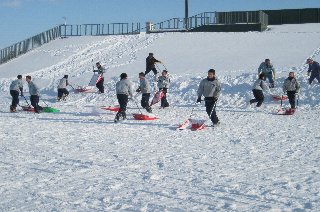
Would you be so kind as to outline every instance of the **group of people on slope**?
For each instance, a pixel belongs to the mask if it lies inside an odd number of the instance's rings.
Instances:
[[[140,84],[136,91],[137,93],[141,92],[142,96],[141,101],[141,105],[147,112],[151,113],[152,109],[149,103],[150,98],[151,90],[150,82],[146,79],[146,75],[152,70],[154,74],[154,78],[157,83],[158,90],[163,92],[163,96],[161,99],[161,108],[169,107],[169,104],[167,100],[167,92],[170,85],[170,79],[167,70],[163,70],[160,76],[158,78],[158,73],[154,63],[161,63],[161,61],[155,59],[153,53],[149,53],[149,55],[146,59],[146,69],[145,73],[141,72],[138,75]],[[131,81],[128,79],[128,75],[125,73],[120,74],[120,80],[116,84],[116,91],[117,97],[120,107],[120,108],[115,118],[115,123],[121,119],[123,120],[126,119],[126,109],[129,98],[134,100],[132,85]]]
[[[250,104],[257,103],[257,107],[261,106],[264,100],[263,91],[269,91],[269,87],[272,88],[274,87],[275,74],[275,70],[273,66],[270,62],[270,59],[267,59],[259,66],[258,71],[259,77],[254,83],[252,87],[253,94],[255,98],[250,100]],[[287,95],[289,102],[291,110],[295,110],[296,106],[296,95],[300,89],[300,84],[296,78],[294,72],[289,72],[289,76],[284,81],[282,86],[283,92]],[[320,84],[320,67],[319,63],[315,61],[311,58],[308,58],[306,62],[309,66],[308,71],[308,76],[310,76],[308,81],[310,85],[316,78],[318,81]],[[270,86],[268,87],[265,82],[266,78],[269,79]]]
[[[160,63],[162,62],[154,58],[153,53],[149,53],[149,55],[146,59],[146,71],[138,74],[140,84],[136,91],[137,93],[142,92],[141,105],[146,111],[151,113],[152,109],[149,104],[151,89],[150,83],[146,78],[146,74],[153,70],[158,89],[163,91],[164,95],[161,101],[161,108],[170,107],[166,97],[170,84],[170,80],[167,69],[162,71],[161,76],[157,77],[158,73],[154,63]],[[221,83],[216,77],[216,73],[214,69],[210,69],[208,72],[207,77],[200,82],[197,93],[198,97],[197,102],[205,101],[206,112],[214,125],[219,124],[219,120],[216,113],[215,108],[216,105],[221,92]],[[264,100],[263,91],[268,91],[269,89],[274,87],[275,75],[275,70],[269,59],[266,59],[258,68],[259,77],[254,83],[252,89],[254,99],[250,99],[250,104],[257,103],[257,107],[261,106]],[[129,98],[133,99],[133,93],[132,82],[128,79],[128,75],[125,73],[120,74],[120,79],[116,84],[116,93],[120,108],[119,112],[116,114],[115,121],[122,119],[126,119],[126,109]],[[283,83],[283,92],[287,94],[292,111],[296,106],[296,94],[299,92],[300,84],[296,78],[294,72],[290,72],[288,77]],[[15,112],[16,108],[19,103],[19,92],[22,97],[23,95],[23,88],[22,75],[18,75],[17,79],[10,84],[10,93],[12,97],[12,103],[10,107],[10,112]],[[40,112],[42,108],[39,104],[39,89],[37,85],[33,83],[30,76],[26,76],[26,80],[28,84],[31,104],[33,106],[36,113]],[[310,85],[316,78],[320,84],[320,64],[309,57],[306,62],[309,66],[308,71],[309,81],[308,79]],[[68,81],[68,75],[66,75],[59,81],[58,88],[58,100],[65,98],[70,94],[66,88],[70,84]],[[105,73],[105,67],[104,69],[99,62],[95,64],[98,70],[93,70],[100,75],[100,80],[98,79],[96,85],[100,93],[104,93],[104,83],[103,73]],[[269,81],[269,86],[265,83],[267,78]],[[204,100],[200,99],[204,95]]]

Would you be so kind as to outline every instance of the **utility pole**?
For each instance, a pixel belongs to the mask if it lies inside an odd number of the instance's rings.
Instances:
[[[185,29],[188,30],[188,0],[185,0],[185,19],[184,23],[185,25]]]

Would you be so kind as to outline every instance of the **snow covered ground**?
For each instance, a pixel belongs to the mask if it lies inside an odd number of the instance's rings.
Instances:
[[[54,41],[0,66],[0,95],[1,99],[0,120],[0,211],[211,211],[320,211],[320,159],[319,102],[320,84],[307,85],[305,59],[311,57],[320,62],[320,24],[294,25],[271,26],[269,31],[241,33],[167,33],[146,35],[66,38]],[[113,105],[116,101],[114,88],[120,74],[126,72],[137,88],[138,73],[145,70],[145,57],[152,51],[156,58],[163,61],[171,76],[172,83],[168,96],[170,108],[161,109],[154,105],[154,112],[160,119],[153,121],[136,121],[129,114],[139,112],[134,102],[129,102],[128,121],[118,124],[113,123],[115,113],[101,110],[100,106]],[[280,102],[274,101],[268,94],[261,109],[246,107],[252,95],[251,86],[257,75],[257,67],[266,58],[270,58],[277,70],[276,88],[271,91],[276,94],[281,94],[281,84],[290,71],[295,71],[302,86],[298,110],[294,116],[279,116],[273,114],[280,106]],[[222,93],[217,106],[217,113],[221,121],[220,127],[197,131],[176,131],[176,126],[189,117],[193,107],[195,119],[207,119],[203,105],[195,105],[197,87],[209,68],[214,68],[222,84]],[[19,74],[30,74],[41,88],[41,103],[60,109],[60,113],[42,113],[38,115],[22,111],[9,113],[11,98],[9,94],[9,84]],[[59,79],[68,73],[71,84],[85,86],[92,76],[92,67],[98,60],[108,68],[105,84],[106,95],[94,93],[71,93],[67,102],[56,102],[56,86]],[[22,97],[19,104],[26,105]],[[165,68],[159,64],[159,69]]]

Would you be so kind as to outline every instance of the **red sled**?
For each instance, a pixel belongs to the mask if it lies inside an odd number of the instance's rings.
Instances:
[[[279,109],[277,113],[277,115],[293,115],[295,113],[295,109],[287,108],[285,109]]]
[[[151,106],[159,102],[163,98],[164,94],[162,90],[161,90],[157,92],[156,92],[151,102],[150,106]]]
[[[24,112],[25,111],[34,112],[34,108],[30,106],[21,106]]]
[[[272,95],[272,98],[275,100],[285,100],[289,98],[285,95]]]
[[[188,119],[186,120],[181,124],[177,127],[177,130],[182,130],[186,129],[189,125],[190,124],[190,120]]]
[[[195,120],[191,119],[190,122],[191,120],[191,130],[196,131],[201,130],[205,128],[205,121],[207,120]]]
[[[159,119],[155,117],[142,114],[132,114],[134,118],[134,119],[139,120],[152,120]]]
[[[105,106],[102,106],[101,109],[107,110],[115,112],[117,112],[121,109],[119,107],[115,107],[107,106],[109,107]]]

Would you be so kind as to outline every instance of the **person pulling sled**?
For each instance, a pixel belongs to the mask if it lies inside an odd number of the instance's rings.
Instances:
[[[67,90],[67,86],[71,85],[70,83],[69,85],[68,79],[68,75],[63,75],[65,76],[61,79],[60,80],[58,86],[58,94],[57,101],[60,101],[62,99],[65,101],[68,95],[69,95],[69,91]]]
[[[133,98],[132,84],[130,80],[127,79],[128,77],[126,73],[122,73],[120,76],[120,82],[119,80],[116,84],[116,91],[117,97],[120,107],[119,111],[118,112],[115,117],[114,121],[117,122],[122,118],[122,120],[125,120],[126,118],[126,110],[129,97],[130,95],[130,98]]]
[[[140,92],[142,93],[141,106],[147,110],[147,112],[152,113],[152,110],[149,104],[150,92],[151,90],[149,81],[145,78],[145,75],[142,71],[140,74],[139,72],[140,85],[136,92]]]
[[[197,93],[198,94],[197,103],[201,103],[201,97],[203,96],[206,98],[204,99],[205,103],[206,111],[214,126],[219,124],[219,120],[216,113],[215,108],[215,106],[217,102],[221,92],[221,85],[220,81],[216,78],[215,71],[214,69],[210,69],[208,72],[207,78],[204,79],[200,82]]]
[[[96,64],[97,70],[93,70],[94,73],[98,73],[99,75],[99,76],[96,82],[96,86],[99,90],[99,93],[104,93],[104,78],[103,74],[105,73],[105,68],[102,66],[101,66],[100,62],[97,62]]]
[[[169,85],[170,87],[170,79],[168,75],[168,71],[163,69],[162,74],[158,79],[158,85],[159,91],[163,90],[163,97],[161,99],[161,106],[162,108],[169,107],[169,104],[166,97],[167,97],[166,95],[168,91]]]
[[[10,106],[10,112],[16,112],[16,108],[19,103],[19,94],[20,92],[22,97],[23,95],[23,88],[22,75],[18,75],[16,80],[12,81],[12,83],[10,85],[10,94],[12,97],[12,104]]]
[[[26,76],[26,80],[28,84],[30,96],[31,105],[34,107],[34,112],[36,113],[40,113],[40,110],[41,112],[43,108],[40,106],[39,105],[39,89],[37,85],[31,80],[31,76]]]
[[[298,93],[300,89],[300,84],[297,80],[295,76],[294,72],[290,72],[288,78],[286,79],[285,80],[283,84],[283,92],[287,94],[289,101],[289,103],[291,107],[291,111],[294,111],[296,108],[296,104],[295,106],[296,100],[296,96]]]

